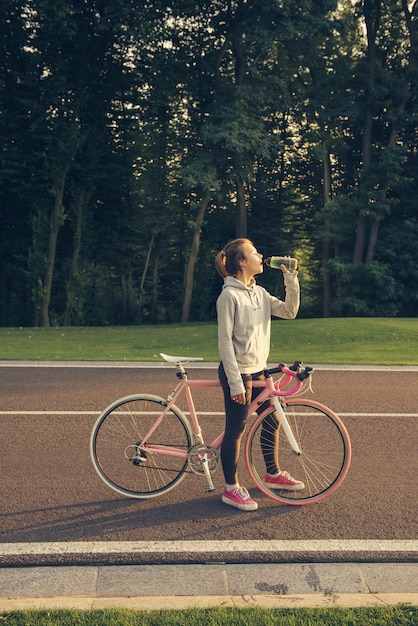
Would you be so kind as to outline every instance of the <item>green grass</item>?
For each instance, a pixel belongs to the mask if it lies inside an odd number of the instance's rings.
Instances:
[[[404,626],[417,624],[418,616],[418,608],[410,606],[400,607],[359,608],[351,609],[338,608],[310,609],[297,609],[225,608],[193,609],[181,611],[140,611],[117,609],[82,611],[78,610],[32,611],[17,611],[3,614],[0,619],[9,626],[47,626],[58,624],[62,626],[214,626],[222,625],[239,626],[300,626],[304,625],[315,626],[388,626],[393,625]]]
[[[153,325],[118,327],[0,328],[0,360],[59,361],[161,361],[160,352],[184,356],[201,356],[204,361],[215,362],[219,359],[217,345],[217,327],[215,323]],[[270,362],[282,361],[288,363],[297,359],[309,363],[392,365],[418,365],[418,318],[332,318],[326,319],[275,320],[272,324]]]

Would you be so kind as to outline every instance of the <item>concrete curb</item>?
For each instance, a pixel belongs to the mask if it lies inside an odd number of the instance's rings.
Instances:
[[[330,597],[313,594],[308,595],[276,596],[184,596],[180,597],[162,596],[119,598],[95,598],[71,597],[0,599],[0,612],[9,612],[19,610],[40,610],[67,609],[94,610],[116,608],[124,608],[142,611],[159,610],[173,610],[200,609],[214,607],[232,607],[245,608],[258,607],[267,609],[296,608],[328,608],[343,607],[347,608],[389,606],[418,606],[418,594],[397,594],[374,594],[364,595],[346,594]]]
[[[285,607],[371,606],[405,604],[418,605],[418,563],[289,563],[285,564],[215,565],[73,566],[68,567],[52,566],[25,568],[0,568],[0,612],[28,608],[49,608],[68,607],[84,609],[115,607],[128,607],[138,609],[182,609],[194,607],[226,606],[278,608]]]

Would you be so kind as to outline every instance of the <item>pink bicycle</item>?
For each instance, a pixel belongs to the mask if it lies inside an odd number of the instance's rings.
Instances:
[[[170,356],[160,353],[163,358],[177,367],[178,384],[166,398],[142,393],[121,398],[106,408],[97,420],[91,433],[90,450],[92,462],[99,476],[110,488],[125,496],[142,499],[156,497],[169,491],[179,484],[189,472],[205,476],[207,481],[206,492],[214,491],[212,475],[219,466],[223,431],[208,446],[204,440],[191,392],[192,388],[221,387],[218,380],[193,380],[188,378],[184,365],[188,362],[203,360],[199,358]],[[265,380],[252,383],[264,389],[249,407],[249,414],[257,413],[245,439],[244,450],[247,469],[255,485],[269,498],[284,504],[302,505],[318,502],[333,493],[342,483],[348,471],[351,458],[350,438],[342,421],[332,410],[317,402],[296,397],[308,383],[313,370],[297,361],[291,368],[281,364],[265,371]],[[263,482],[266,472],[263,452],[266,448],[266,441],[270,442],[274,440],[278,441],[276,451],[281,467],[304,482],[305,488],[300,491],[288,491],[273,489]],[[189,417],[175,404],[181,395],[185,396]],[[267,429],[280,430],[280,437],[266,436]],[[271,398],[273,405],[262,406]],[[280,377],[274,382],[273,375],[279,373]]]

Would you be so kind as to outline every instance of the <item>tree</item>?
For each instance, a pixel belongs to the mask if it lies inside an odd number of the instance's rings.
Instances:
[[[418,218],[415,198],[417,182],[416,1],[305,0],[297,5],[290,0],[210,0],[152,0],[141,4],[125,0],[5,1],[0,31],[0,133],[3,139],[0,166],[0,207],[2,223],[0,254],[0,302],[3,324],[129,324],[214,319],[214,304],[221,285],[213,269],[213,257],[227,240],[246,233],[266,255],[290,253],[299,256],[303,295],[301,315],[412,314],[418,289],[413,238]],[[281,296],[278,275],[267,271],[259,281]]]

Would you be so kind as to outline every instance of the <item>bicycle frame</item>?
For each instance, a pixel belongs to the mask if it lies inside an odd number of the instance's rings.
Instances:
[[[188,457],[189,452],[174,447],[157,444],[146,443],[170,410],[174,406],[191,425],[194,438],[194,445],[200,444],[205,445],[202,432],[192,396],[191,389],[198,388],[220,387],[220,380],[198,380],[188,379],[186,371],[181,363],[176,363],[180,370],[179,376],[181,380],[172,393],[167,396],[165,407],[152,427],[142,439],[139,449],[149,454],[162,454],[184,458]],[[249,415],[253,414],[264,402],[272,398],[274,406],[278,414],[281,425],[291,447],[297,455],[301,453],[278,397],[294,395],[303,384],[293,373],[289,373],[289,369],[284,367],[285,379],[275,383],[271,375],[263,380],[253,381],[253,387],[261,387],[265,389],[249,404],[248,411]],[[201,456],[202,465],[207,481],[207,491],[215,490],[208,465],[207,452],[203,448]],[[184,394],[189,413],[189,419],[176,404],[178,398]],[[222,431],[208,446],[219,450],[222,444],[224,433]],[[293,387],[288,390],[281,389],[288,385],[291,380],[295,381]],[[261,415],[267,414],[272,408],[268,405]]]
[[[206,492],[215,490],[211,477],[218,467],[224,433],[214,434],[211,425],[206,432],[213,441],[207,446],[199,423],[200,409],[196,410],[192,393],[195,388],[221,388],[219,378],[208,380],[189,380],[184,365],[189,361],[201,361],[196,357],[175,357],[161,353],[164,359],[176,366],[179,380],[172,392],[165,397],[143,392],[117,399],[98,416],[90,437],[90,454],[95,469],[100,477],[109,487],[122,495],[142,499],[155,497],[171,490],[185,477],[187,471],[206,477]],[[345,478],[351,462],[351,442],[344,424],[333,411],[321,403],[299,397],[310,380],[311,368],[296,360],[289,368],[283,364],[264,370],[264,379],[252,381],[259,394],[245,407],[250,421],[243,451],[249,476],[255,485],[263,494],[279,503],[300,505],[318,502],[334,492]],[[296,475],[301,472],[300,488],[290,489],[284,485],[280,476]],[[182,409],[176,404],[180,397]]]

